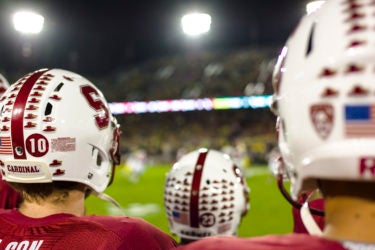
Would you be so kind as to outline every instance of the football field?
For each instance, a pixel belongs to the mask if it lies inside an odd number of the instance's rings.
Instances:
[[[169,166],[153,166],[148,168],[136,183],[129,181],[128,174],[123,168],[117,168],[114,183],[105,192],[119,202],[123,208],[123,212],[110,203],[91,196],[87,199],[86,206],[87,214],[118,215],[122,213],[128,216],[142,217],[162,230],[170,234],[163,204],[163,192],[165,176],[169,169]],[[247,182],[250,189],[250,210],[243,220],[238,233],[239,236],[254,236],[275,233],[287,233],[292,231],[292,220],[291,207],[288,202],[284,199],[278,190],[275,177],[273,177],[265,166],[251,166],[247,171]]]

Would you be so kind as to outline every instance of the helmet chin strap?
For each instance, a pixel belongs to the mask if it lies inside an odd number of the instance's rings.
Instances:
[[[309,203],[308,199],[307,199],[300,209],[300,215],[303,223],[306,229],[310,235],[322,236],[322,231],[314,219],[311,212],[311,208],[309,208],[308,201]]]
[[[110,196],[104,193],[100,193],[93,191],[92,194],[99,198],[112,204],[113,205],[121,211],[121,215],[125,216],[124,208],[113,198]]]
[[[282,159],[279,159],[279,165],[278,170],[276,175],[277,181],[278,186],[281,193],[288,202],[293,206],[298,209],[301,209],[302,206],[303,205],[296,201],[295,201],[285,189],[284,184],[284,169],[282,161]],[[324,216],[324,211],[317,209],[308,207],[308,209],[311,213],[315,215]]]

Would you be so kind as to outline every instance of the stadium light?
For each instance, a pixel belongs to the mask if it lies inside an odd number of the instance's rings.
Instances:
[[[37,13],[29,11],[18,11],[20,12],[16,12],[13,16],[13,21],[14,29],[19,32],[25,34],[37,34],[41,32],[43,28],[44,22],[44,17],[41,15]]]
[[[184,15],[181,19],[181,23],[182,27],[184,33],[190,36],[194,36],[195,37],[208,32],[210,31],[211,23],[211,17],[209,14],[203,13],[192,13]]]
[[[325,1],[312,1],[306,4],[306,10],[307,14],[311,14],[312,13],[318,9],[323,5]]]

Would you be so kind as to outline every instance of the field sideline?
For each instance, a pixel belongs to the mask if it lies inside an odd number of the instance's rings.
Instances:
[[[282,196],[277,188],[276,181],[265,166],[251,166],[247,171],[247,182],[250,189],[250,210],[243,220],[238,233],[239,236],[255,236],[273,233],[287,233],[292,231],[292,220],[291,207]],[[124,213],[129,216],[134,216],[141,217],[155,225],[162,230],[170,234],[166,217],[163,205],[163,192],[165,175],[169,169],[169,165],[148,167],[137,183],[133,183],[128,180],[128,174],[121,168],[117,168],[114,182],[105,192],[118,201],[124,209]],[[87,214],[120,215],[121,211],[111,204],[90,195],[86,202],[86,208]]]

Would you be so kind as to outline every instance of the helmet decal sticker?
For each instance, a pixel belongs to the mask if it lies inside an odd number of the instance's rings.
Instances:
[[[6,167],[8,171],[8,172],[22,174],[28,174],[39,173],[42,171],[40,167],[31,163],[24,163],[24,165],[18,165],[20,164],[15,165],[7,164]]]
[[[327,77],[331,77],[336,75],[337,74],[336,70],[329,68],[324,68],[321,72],[319,76],[322,78]]]
[[[30,96],[34,96],[38,97],[42,96],[41,92],[37,91],[34,91],[34,92],[30,94]]]
[[[188,213],[179,211],[177,210],[181,210],[179,208],[175,208],[172,212],[173,218],[174,221],[182,224],[189,224],[189,222]]]
[[[369,176],[371,177],[375,177],[375,157],[373,156],[371,157],[363,157],[359,159],[359,172],[360,176],[364,176],[367,174],[371,175]]]
[[[216,222],[216,220],[214,214],[207,212],[208,213],[204,213],[200,215],[199,220],[200,220],[200,224],[204,227],[209,227],[213,226]]]
[[[349,96],[365,96],[369,94],[369,90],[366,89],[358,85],[355,85],[351,91],[349,92]]]
[[[68,137],[58,137],[60,138],[55,138],[51,140],[51,151],[54,152],[62,152],[75,151],[76,149],[76,138]]]
[[[47,138],[40,134],[36,133],[27,137],[26,142],[26,146],[27,152],[31,155],[35,157],[41,157],[45,155],[49,150],[49,144]]]
[[[1,131],[5,132],[8,131],[9,131],[9,126],[7,126],[3,125],[1,129]]]
[[[64,175],[65,174],[65,170],[59,169],[57,169],[53,174],[53,176],[57,176]]]
[[[0,154],[4,154],[11,155],[13,151],[12,144],[11,145],[11,140],[10,136],[0,136]]]
[[[310,116],[315,130],[320,137],[320,138],[324,140],[327,139],[331,132],[333,127],[334,119],[334,110],[332,105],[328,104],[317,104],[310,107]]]
[[[348,32],[348,36],[349,35],[353,34],[357,32],[362,32],[366,30],[367,28],[366,26],[359,24],[353,24],[350,28]]]
[[[56,167],[61,165],[62,163],[62,161],[54,159],[49,165],[51,167]]]
[[[350,66],[349,64],[345,70],[346,75],[347,74],[352,73],[356,73],[363,72],[364,70],[364,66],[356,65],[358,64],[350,64]]]
[[[36,127],[36,123],[31,122],[27,122],[25,126],[23,127],[26,128],[32,128]]]
[[[350,42],[347,47],[350,48],[352,48],[361,46],[366,45],[366,41],[360,40],[353,40],[355,41]]]
[[[55,94],[50,97],[49,98],[54,100],[57,101],[61,100],[61,97]]]
[[[52,122],[54,119],[52,117],[48,116],[46,116],[43,120],[43,122]]]
[[[56,128],[52,126],[49,126],[49,125],[45,127],[46,128],[42,130],[45,132],[52,132],[56,131]]]
[[[336,97],[338,95],[338,91],[331,88],[326,88],[322,94],[321,96],[322,98],[329,97]]]
[[[39,79],[47,70],[42,70],[34,73],[25,79],[21,79],[19,83],[23,82],[22,87],[18,88],[17,84],[13,90],[19,89],[18,93],[16,98],[14,104],[11,122],[11,133],[13,150],[15,159],[26,159],[26,156],[24,148],[25,147],[24,142],[24,130],[23,132],[24,123],[23,119],[24,119],[25,106],[27,105],[27,100],[32,90],[34,90],[41,86],[34,87]],[[34,105],[30,105],[26,110],[30,110],[37,109]]]
[[[367,27],[360,24],[358,23],[361,21],[365,19],[367,15],[360,11],[363,7],[363,5],[354,3],[353,1],[348,1],[347,4],[349,5],[347,9],[346,8],[345,13],[348,13],[348,15],[344,22],[349,24],[350,26],[349,31],[348,29],[348,34],[358,33],[367,29]],[[347,48],[352,48],[362,46],[367,44],[367,41],[360,39],[354,38],[356,39],[351,40],[348,45]]]
[[[345,105],[345,135],[348,137],[375,137],[375,105],[369,105],[365,104],[363,105]]]
[[[101,99],[101,97],[96,89],[89,85],[83,85],[85,86],[81,86],[81,91],[83,95],[86,99],[92,109],[93,108],[99,114],[95,115],[95,120],[96,124],[99,128],[100,129],[106,128],[109,124],[109,110]]]

